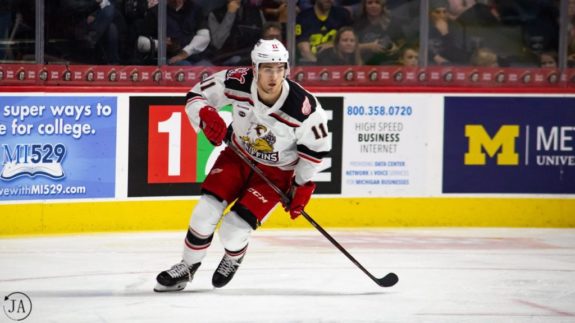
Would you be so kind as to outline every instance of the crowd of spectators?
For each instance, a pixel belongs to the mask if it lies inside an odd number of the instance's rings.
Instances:
[[[428,65],[480,66],[557,67],[558,61],[560,12],[559,0],[429,0],[428,28],[421,28],[420,0],[300,0],[295,3],[296,13],[295,36],[296,65],[395,65],[418,66],[424,53]],[[158,65],[158,0],[45,0],[45,59],[47,63],[149,65]],[[250,64],[249,51],[259,38],[277,38],[285,42],[288,37],[288,0],[166,0],[166,60],[169,65],[204,65],[239,66]],[[0,0],[0,63],[34,60],[35,16],[35,0]],[[575,67],[575,0],[569,0],[568,64]],[[420,51],[420,30],[429,31],[423,54]]]

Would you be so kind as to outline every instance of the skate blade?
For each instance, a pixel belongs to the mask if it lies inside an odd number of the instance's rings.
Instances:
[[[153,290],[156,292],[173,292],[180,291],[184,289],[186,285],[186,283],[180,283],[173,286],[165,286],[161,284],[157,283]]]

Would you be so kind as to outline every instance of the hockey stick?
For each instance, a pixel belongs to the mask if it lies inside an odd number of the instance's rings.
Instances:
[[[377,284],[381,287],[390,287],[396,284],[399,279],[395,273],[391,272],[381,278],[377,278],[372,274],[363,266],[342,246],[326,231],[304,210],[302,210],[302,214],[307,221],[313,226],[336,247],[353,263],[375,282]],[[265,175],[262,170],[258,168],[231,142],[227,141],[229,148],[239,157],[257,174],[279,195],[284,204],[289,205],[290,198],[270,180]]]

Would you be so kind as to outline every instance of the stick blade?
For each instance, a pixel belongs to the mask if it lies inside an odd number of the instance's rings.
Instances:
[[[385,276],[384,277],[377,280],[378,285],[382,287],[391,287],[395,285],[398,281],[399,280],[398,276],[394,273],[390,273]]]

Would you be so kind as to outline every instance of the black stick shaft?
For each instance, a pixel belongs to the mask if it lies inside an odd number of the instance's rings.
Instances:
[[[302,214],[307,221],[315,228],[336,247],[350,260],[360,269],[375,282],[379,285],[381,285],[381,281],[373,275],[362,265],[342,246],[326,231],[307,213],[302,210]],[[234,144],[230,142],[228,146],[257,174],[278,194],[284,203],[289,204],[290,198],[279,188],[270,180],[266,177],[262,170],[256,167]]]
[[[380,285],[380,280],[372,274],[358,261],[340,244],[322,227],[307,213],[303,209],[302,214],[307,221],[315,228],[326,238],[338,249],[354,264],[367,275],[371,279],[379,285]]]

